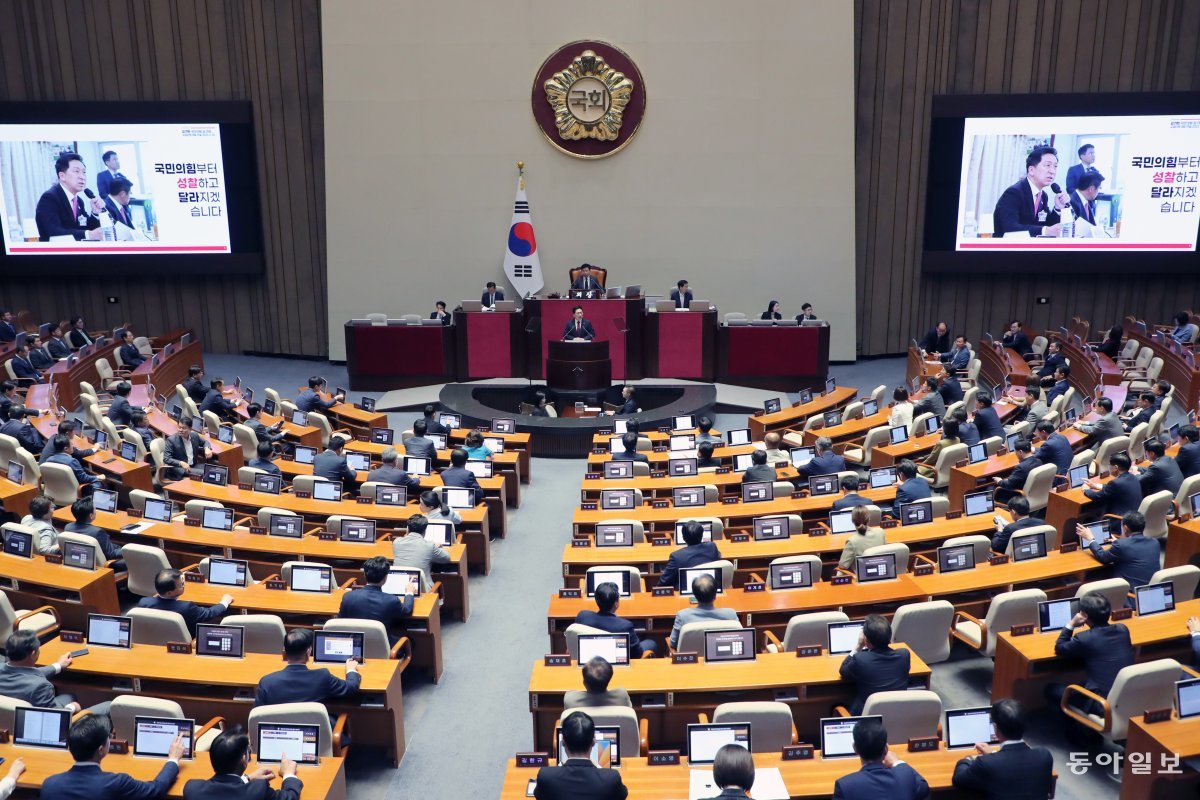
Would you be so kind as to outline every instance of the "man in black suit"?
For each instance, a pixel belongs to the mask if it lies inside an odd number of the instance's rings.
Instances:
[[[604,288],[596,278],[591,273],[591,265],[585,263],[581,265],[579,274],[572,283],[571,289],[576,291],[595,292],[603,292]]]
[[[27,356],[30,363],[36,371],[41,372],[49,368],[54,365],[55,361],[40,341],[39,334],[29,334],[26,339],[28,356]]]
[[[619,605],[619,590],[615,583],[607,582],[599,584],[596,588],[594,597],[598,611],[585,609],[578,612],[574,622],[618,634],[627,634],[629,638],[629,650],[632,658],[636,658],[647,652],[654,653],[657,648],[655,642],[648,640],[640,640],[632,622],[617,616]]]
[[[1060,228],[1060,212],[1069,202],[1069,197],[1064,191],[1056,194],[1052,208],[1044,191],[1055,179],[1058,166],[1057,152],[1053,147],[1035,147],[1026,159],[1027,175],[1006,189],[997,202],[993,216],[996,237],[1003,237],[1006,233],[1023,231],[1034,237],[1041,236],[1058,236]]]
[[[1076,659],[1082,662],[1086,672],[1085,689],[1106,698],[1120,670],[1134,663],[1135,655],[1128,628],[1122,623],[1110,624],[1111,608],[1109,602],[1102,594],[1091,592],[1080,599],[1079,611],[1060,632],[1055,644],[1055,654],[1060,658]],[[1045,693],[1047,704],[1051,709],[1060,709],[1063,696],[1066,690],[1066,684],[1053,683],[1046,686]],[[1099,713],[1100,705],[1094,701],[1074,694],[1074,702],[1084,713]],[[1074,746],[1085,743],[1079,729],[1066,718],[1068,740]],[[1076,630],[1086,624],[1089,628],[1075,635]]]
[[[842,497],[835,501],[832,506],[831,511],[850,510],[859,505],[871,505],[875,502],[859,494],[858,495],[859,482],[858,477],[851,475],[841,477],[840,486],[842,492]]]
[[[690,304],[693,299],[693,295],[689,288],[689,284],[687,280],[679,280],[677,283],[677,288],[671,292],[670,298],[674,303],[676,308],[690,308]]]
[[[435,302],[435,311],[430,314],[430,320],[439,320],[443,326],[448,326],[452,324],[452,315],[447,312],[447,306],[445,301],[439,300]]]
[[[475,499],[482,496],[482,490],[474,473],[464,467],[468,460],[468,453],[463,449],[457,448],[450,453],[450,466],[442,470],[441,477],[444,486],[468,488],[473,490]]]
[[[848,471],[844,457],[834,452],[832,440],[825,436],[819,436],[815,442],[815,456],[797,470],[802,478],[807,479],[817,475],[825,475]]]
[[[964,399],[965,394],[955,372],[944,372],[939,377],[939,383],[938,392],[942,398],[943,404],[947,407]]]
[[[188,370],[188,378],[184,381],[182,385],[190,398],[198,405],[204,401],[208,391],[208,387],[203,381],[204,373],[202,368],[197,365],[191,365]]]
[[[56,325],[52,329],[46,345],[50,356],[57,361],[68,358],[71,353],[70,345],[64,340],[61,326]]]
[[[399,629],[405,619],[411,617],[415,599],[409,594],[398,596],[383,592],[382,587],[388,576],[391,562],[383,556],[374,556],[363,563],[365,585],[361,588],[352,590],[343,595],[337,616],[344,619],[376,620],[384,624],[389,633],[389,638],[393,644],[399,639]]]
[[[1048,343],[1043,365],[1036,373],[1041,378],[1049,377],[1053,376],[1058,368],[1066,365],[1066,357],[1061,351],[1061,343],[1057,340],[1053,340]],[[1048,405],[1050,400],[1046,400]]]
[[[497,301],[501,301],[505,300],[505,295],[502,289],[497,288],[497,285],[493,280],[486,283],[486,288],[481,297],[481,305],[486,308],[494,307]]]
[[[96,516],[93,500],[89,497],[76,500],[71,506],[71,513],[74,521],[64,526],[64,531],[90,536],[97,541],[105,558],[110,561],[121,559],[124,549],[112,542],[106,531],[93,524]],[[114,572],[124,572],[123,562],[119,562],[114,567]]]
[[[925,379],[925,393],[914,405],[912,414],[914,419],[924,413],[930,413],[939,418],[945,417],[946,404],[939,389],[939,381],[937,377],[930,376]],[[912,431],[916,435],[923,435],[925,431]]]
[[[801,314],[796,316],[797,322],[810,321],[814,321],[820,318],[815,315],[815,311],[811,303],[805,302],[801,307]]]
[[[1098,173],[1092,172],[1081,177],[1075,191],[1068,190],[1070,194],[1070,204],[1075,218],[1096,227],[1095,204],[1104,177]]]
[[[330,437],[327,449],[315,456],[313,463],[313,475],[331,481],[342,481],[343,492],[353,492],[357,490],[357,473],[349,464],[343,452],[345,438],[337,434]]]
[[[1045,394],[1045,402],[1050,405],[1059,397],[1065,395],[1071,388],[1069,383],[1070,369],[1069,365],[1064,363],[1055,368],[1054,379],[1054,383]]]
[[[429,459],[431,469],[436,462],[437,450],[434,442],[426,437],[427,426],[424,420],[418,420],[413,423],[412,431],[414,435],[403,441],[406,456],[419,457]]]
[[[1157,540],[1144,536],[1145,517],[1137,511],[1129,511],[1122,516],[1121,537],[1113,540],[1108,548],[1103,548],[1094,538],[1091,532],[1081,526],[1076,527],[1081,545],[1103,564],[1114,566],[1112,577],[1124,579],[1132,589],[1149,584],[1154,574],[1159,568],[1161,548]],[[1127,605],[1132,605],[1132,601],[1127,601]]]
[[[1165,455],[1165,446],[1161,440],[1156,438],[1145,441],[1144,448],[1146,457],[1150,462],[1148,466],[1139,469],[1137,476],[1143,498],[1164,490],[1177,494],[1182,483],[1184,476],[1174,458]]]
[[[116,425],[127,426],[131,423],[132,413],[136,410],[143,410],[130,404],[128,398],[132,389],[131,383],[122,380],[114,389],[114,394],[106,416]]]
[[[15,348],[11,361],[12,368],[18,382],[44,383],[43,375],[35,368],[29,359],[27,345],[23,343]]]
[[[122,177],[111,182],[109,186],[110,194],[105,198],[105,206],[115,222],[126,226],[132,229],[134,225],[130,204],[130,190],[133,184]],[[102,198],[105,192],[101,191]]]
[[[944,322],[938,322],[934,327],[927,331],[918,344],[920,349],[931,355],[936,356],[949,351],[951,344],[948,325]]]
[[[210,745],[209,756],[214,775],[209,780],[193,779],[184,784],[183,800],[300,800],[303,785],[297,774],[297,763],[286,753],[280,761],[278,777],[282,778],[281,789],[273,789],[269,783],[277,776],[273,769],[261,766],[252,773],[246,774],[251,756],[250,738],[240,726],[232,725],[224,730]]]
[[[47,777],[42,785],[41,796],[55,800],[155,800],[165,797],[178,776],[179,764],[184,752],[182,736],[177,733],[168,749],[168,757],[153,781],[141,781],[121,772],[105,772],[99,763],[110,753],[111,721],[106,714],[88,714],[72,724],[68,736],[68,748],[75,763],[67,771]]]
[[[595,331],[590,321],[585,320],[582,307],[576,306],[573,310],[573,318],[565,324],[562,338],[564,341],[577,340],[591,341],[595,336]]]
[[[1010,348],[1023,358],[1032,352],[1032,346],[1027,336],[1023,330],[1023,326],[1020,320],[1013,320],[1010,324],[1008,332],[1003,335],[1002,344],[1005,348]]]
[[[883,797],[892,800],[922,800],[930,796],[930,789],[924,778],[889,749],[887,732],[881,721],[876,719],[866,719],[855,723],[852,733],[855,751],[861,762],[861,769],[835,780],[833,800],[878,800]]]
[[[449,435],[450,429],[440,422],[440,410],[433,404],[427,404],[423,409],[423,417],[426,427],[427,433],[441,435]]]
[[[742,474],[742,483],[759,482],[773,482],[776,478],[776,471],[774,467],[767,464],[767,457],[764,450],[754,450],[751,454],[751,466]]]
[[[17,392],[17,387],[15,383],[5,379],[0,385],[0,421],[7,422],[10,417],[10,413],[13,407],[21,405],[22,397]]]
[[[357,693],[361,682],[358,662],[351,658],[345,662],[346,680],[336,677],[327,668],[310,669],[308,665],[313,643],[313,632],[299,627],[286,634],[284,645],[284,654],[287,665],[284,669],[264,676],[258,686],[255,699],[255,706],[300,702],[325,702],[331,699],[339,699]]]
[[[382,462],[381,466],[372,469],[368,472],[367,481],[387,484],[404,487],[411,491],[419,490],[420,482],[418,478],[405,472],[397,463],[399,459],[399,454],[393,446],[386,446],[382,452],[381,457]]]
[[[132,182],[120,172],[120,163],[118,154],[110,149],[102,155],[102,160],[106,168],[97,174],[97,189],[101,199],[117,193],[116,183],[119,181],[128,184],[126,191],[132,188]]]
[[[345,400],[345,396],[341,394],[335,395],[328,400],[324,400],[320,394],[322,387],[326,386],[326,380],[319,376],[311,376],[308,381],[308,388],[299,394],[296,401],[297,409],[306,413],[314,411],[325,413],[334,406]]]
[[[981,440],[997,437],[1004,441],[1006,433],[997,413],[993,406],[993,399],[991,393],[981,390],[977,395],[977,408],[973,417],[973,421]],[[960,436],[962,430],[960,425]]]
[[[1200,474],[1200,430],[1194,424],[1185,424],[1180,429],[1180,446],[1176,456],[1176,463],[1185,478],[1193,475]]]
[[[76,240],[100,240],[102,236],[98,214],[105,209],[102,201],[99,197],[88,198],[79,196],[86,190],[87,176],[86,168],[80,156],[66,151],[58,157],[55,164],[58,182],[41,195],[35,209],[35,219],[40,241],[45,242],[56,236],[71,236]]]
[[[133,370],[146,360],[138,348],[134,343],[134,336],[131,330],[126,330],[121,333],[122,343],[118,351],[121,359],[128,369]]]
[[[5,343],[15,341],[17,333],[14,316],[11,310],[5,309],[0,315],[0,341]]]
[[[1044,464],[1054,463],[1056,468],[1056,474],[1065,476],[1068,472],[1073,458],[1073,454],[1069,440],[1057,431],[1056,425],[1044,419],[1035,426],[1035,438],[1041,442],[1038,452],[1038,456]]]
[[[929,482],[918,476],[918,470],[916,464],[909,459],[903,459],[897,467],[899,484],[896,491],[896,497],[892,509],[892,515],[898,518],[900,514],[900,507],[905,504],[930,497],[932,493]]]
[[[629,415],[637,413],[638,407],[634,396],[635,390],[633,386],[625,385],[622,389],[622,403],[620,407],[612,413],[615,415]]]
[[[1030,508],[1028,500],[1023,495],[1014,495],[1007,505],[1013,518],[1012,522],[1007,523],[998,515],[994,516],[995,531],[992,537],[991,548],[995,553],[1004,553],[1013,535],[1024,529],[1044,524],[1042,520],[1030,516]]]
[[[246,407],[247,418],[243,424],[252,430],[259,442],[275,443],[284,439],[286,434],[281,430],[285,421],[281,420],[269,428],[259,419],[263,407],[258,403],[251,403]]]
[[[164,463],[171,468],[168,475],[171,480],[180,480],[187,476],[191,468],[199,465],[212,457],[212,451],[202,438],[193,430],[193,419],[184,415],[177,423],[177,432],[167,438],[164,451]]]
[[[9,421],[0,427],[0,432],[12,437],[28,452],[35,457],[40,455],[46,444],[45,439],[29,419],[36,418],[39,414],[38,409],[32,409],[21,406],[14,406],[9,413]]]
[[[625,800],[628,792],[618,771],[607,768],[599,768],[590,760],[590,752],[594,743],[595,727],[591,718],[582,712],[577,711],[568,715],[561,723],[562,739],[567,758],[560,766],[544,767],[538,771],[534,796],[538,800]]]
[[[1095,158],[1095,149],[1092,144],[1086,143],[1078,148],[1077,153],[1081,163],[1071,166],[1068,170],[1065,182],[1066,190],[1069,194],[1079,188],[1081,179],[1086,174],[1098,174],[1094,166]]]
[[[215,378],[210,381],[209,389],[199,407],[201,414],[207,411],[214,413],[219,420],[232,421],[239,421],[235,412],[240,400],[230,400],[225,398],[223,394],[223,379]]]
[[[182,616],[190,633],[195,637],[197,625],[220,619],[228,610],[234,599],[230,593],[224,594],[217,605],[205,607],[189,601],[183,601],[179,599],[184,593],[186,587],[180,570],[171,568],[159,571],[154,580],[156,596],[142,598],[138,603],[138,607],[178,613]]]
[[[956,765],[952,780],[954,788],[983,795],[989,800],[1046,800],[1054,790],[1053,755],[1044,747],[1029,747],[1022,739],[1025,729],[1025,710],[1017,700],[1003,698],[992,705],[991,717],[997,741],[995,745],[985,742],[975,743],[975,754],[963,758]]]
[[[908,683],[911,659],[910,650],[890,647],[892,632],[889,621],[883,616],[872,614],[865,619],[856,650],[845,657],[840,668],[840,675],[843,681],[854,683],[856,687],[856,695],[850,707],[851,715],[860,715],[869,696],[876,692],[906,690]]]
[[[281,476],[283,471],[273,462],[274,448],[270,442],[263,441],[259,441],[256,448],[256,457],[248,462],[247,466],[253,469],[257,469],[269,474]]]
[[[71,443],[71,438],[76,432],[76,423],[69,419],[64,419],[58,423],[55,435],[48,438],[38,458],[39,464],[43,463],[55,454],[55,439],[57,435],[64,435],[68,437],[68,445],[65,452],[72,457],[81,461],[87,457],[94,454],[94,449],[75,449]]]
[[[644,453],[637,452],[637,446],[639,435],[634,432],[628,431],[620,437],[623,450],[612,453],[612,460],[635,461],[648,462],[650,458]]]
[[[1142,392],[1137,398],[1135,407],[1130,414],[1129,418],[1123,421],[1124,428],[1125,432],[1130,432],[1138,425],[1144,423],[1148,423],[1154,412],[1154,395],[1150,392]]]
[[[1110,458],[1110,473],[1112,479],[1102,484],[1097,477],[1086,480],[1084,494],[1090,500],[1104,503],[1104,510],[1106,514],[1123,515],[1129,512],[1136,512],[1140,505],[1143,496],[1138,480],[1131,472],[1131,458],[1125,453],[1115,453]]]
[[[704,529],[698,522],[690,521],[683,526],[682,535],[686,546],[671,553],[658,582],[658,586],[668,586],[678,588],[678,574],[681,569],[718,560],[722,557],[715,543],[711,541],[704,541]]]

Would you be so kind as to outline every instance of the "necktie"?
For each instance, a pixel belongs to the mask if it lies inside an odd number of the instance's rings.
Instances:
[[[1036,218],[1039,209],[1040,192],[1035,192],[1033,196],[1033,213]]]
[[[580,329],[580,324],[577,320],[576,322],[576,332],[578,333]]]
[[[78,201],[77,197],[73,197],[71,202],[72,208],[72,212],[73,220],[77,225],[78,218],[79,216]]]

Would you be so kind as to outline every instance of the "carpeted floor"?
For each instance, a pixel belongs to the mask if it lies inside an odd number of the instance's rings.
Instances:
[[[522,495],[522,508],[509,511],[509,538],[493,543],[491,576],[470,576],[471,616],[467,623],[444,622],[444,675],[439,686],[415,677],[405,681],[405,724],[409,749],[399,770],[393,770],[374,752],[356,751],[349,762],[349,790],[351,798],[498,798],[506,759],[533,744],[527,689],[532,665],[548,651],[545,616],[549,599],[561,584],[561,551],[569,537],[571,513],[577,503],[583,461],[534,459],[533,482]],[[237,374],[257,392],[270,385],[287,397],[312,374],[325,375],[332,385],[346,385],[345,368],[318,362],[210,355],[205,357],[208,375],[231,379]],[[934,666],[933,685],[947,708],[987,705],[991,678],[991,661],[956,649],[951,661]],[[1028,742],[1052,747],[1059,776],[1057,798],[1115,798],[1118,788],[1095,768],[1083,775],[1073,775],[1056,722],[1045,711],[1035,715]],[[831,369],[840,385],[854,386],[865,392],[882,383],[893,386],[903,381],[903,358],[866,361]],[[745,427],[745,416],[720,414],[718,428]],[[394,428],[411,421],[412,413],[390,414]]]

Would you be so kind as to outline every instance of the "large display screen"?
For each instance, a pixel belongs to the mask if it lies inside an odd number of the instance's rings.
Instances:
[[[191,103],[68,104],[5,104],[0,107],[0,230],[6,268],[96,270],[98,260],[121,266],[104,268],[127,273],[238,271],[261,267],[261,232],[249,104]]]
[[[1054,269],[1129,267],[1131,258],[1149,269],[1195,267],[1200,215],[1196,194],[1200,183],[1200,97],[1195,95],[1093,96],[1014,96],[935,98],[926,225],[926,265],[934,269],[950,267],[991,267],[1019,271]]]

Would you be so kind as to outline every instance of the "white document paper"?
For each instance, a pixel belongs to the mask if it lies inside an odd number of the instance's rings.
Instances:
[[[751,800],[789,800],[790,795],[783,781],[779,768],[760,768],[755,770],[755,778],[754,785],[750,793]],[[691,769],[689,780],[689,800],[703,800],[720,794],[721,790],[715,783],[712,770],[704,769]]]

